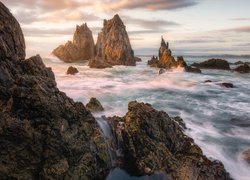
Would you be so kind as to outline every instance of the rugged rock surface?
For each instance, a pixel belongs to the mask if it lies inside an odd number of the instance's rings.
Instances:
[[[250,73],[250,68],[248,64],[244,63],[245,64],[241,65],[234,69],[234,71],[241,73]]]
[[[209,60],[199,63],[195,63],[190,66],[194,66],[198,68],[209,69],[215,69],[226,70],[230,70],[230,66],[228,62],[226,60],[220,59],[209,59]]]
[[[108,118],[116,137],[116,141],[122,151],[123,155],[122,159],[123,163],[122,167],[127,170],[130,174],[139,175],[151,174],[157,171],[161,171],[165,172],[173,179],[179,180],[186,179],[199,180],[197,179],[216,180],[223,180],[230,179],[229,175],[224,168],[221,162],[217,161],[212,161],[203,155],[201,149],[195,144],[193,140],[185,135],[179,123],[182,122],[170,117],[164,112],[155,110],[149,104],[139,103],[134,101],[129,103],[128,108],[128,113],[123,117],[118,117]]]
[[[250,149],[243,151],[242,156],[242,157],[250,166]]]
[[[233,64],[237,65],[241,65],[245,63],[241,61],[240,61],[238,61]]]
[[[74,75],[79,72],[78,69],[72,66],[70,66],[67,70],[66,74],[69,74]]]
[[[107,152],[105,141],[100,131],[94,118],[86,109],[82,103],[77,103],[58,90],[53,73],[50,68],[46,68],[39,55],[24,60],[25,50],[22,32],[18,23],[3,4],[0,2],[0,16],[1,32],[0,51],[1,55],[0,60],[0,157],[0,175],[1,179],[89,179],[94,178],[106,171],[109,167],[109,156]]]
[[[155,67],[167,69],[167,70],[170,69],[180,67],[185,68],[183,69],[187,72],[196,73],[201,73],[200,69],[194,67],[188,66],[183,57],[178,55],[177,60],[177,62],[173,56],[172,57],[172,52],[169,48],[169,44],[167,41],[167,44],[162,36],[161,45],[159,49],[159,61],[158,58],[153,56],[151,60],[148,61],[148,65],[151,67]]]
[[[157,57],[153,56],[150,61],[149,59],[148,61],[148,65],[151,67],[158,67],[158,65],[159,61]]]
[[[98,35],[96,47],[96,57],[91,59],[89,63],[90,67],[97,68],[100,66],[103,67],[117,65],[135,66],[136,64],[136,60],[134,56],[134,53],[131,46],[129,38],[127,33],[126,28],[119,16],[120,15],[116,15],[110,20],[104,20],[102,32],[101,31]],[[98,66],[93,65],[98,62]]]
[[[77,24],[75,34],[74,32],[73,42],[69,41],[64,45],[61,45],[54,50],[53,50],[52,54],[59,58],[61,60],[67,62],[73,62],[79,60],[88,60],[94,57],[95,55],[95,47],[93,38],[91,30],[88,27],[86,23],[84,24],[80,26],[78,26]]]
[[[0,58],[3,59],[8,58],[12,58],[21,60],[25,59],[25,46],[24,37],[20,27],[17,21],[11,14],[7,8],[0,2]],[[7,21],[6,18],[10,18]]]
[[[92,97],[88,103],[86,105],[86,109],[92,112],[94,112],[103,111],[104,109],[100,102],[95,98]]]

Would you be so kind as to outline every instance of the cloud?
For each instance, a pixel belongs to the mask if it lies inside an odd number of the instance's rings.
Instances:
[[[112,10],[129,9],[136,9],[136,8],[152,10],[171,10],[181,8],[183,8],[196,5],[198,1],[194,0],[150,0],[139,0],[141,1],[135,0],[107,0],[105,1],[103,3],[103,1],[96,3],[96,6],[98,6],[101,8],[108,10]]]
[[[230,20],[239,21],[250,21],[250,18],[234,18]]]
[[[244,44],[239,44],[233,46],[242,47],[250,47],[250,43],[242,43]]]
[[[230,32],[245,33],[250,33],[250,26],[240,26],[242,27],[238,27],[226,29],[221,30],[219,31],[226,32]]]

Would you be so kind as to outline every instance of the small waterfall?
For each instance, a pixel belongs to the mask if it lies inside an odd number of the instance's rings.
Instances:
[[[106,119],[103,115],[102,117],[100,117],[96,118],[96,120],[98,124],[102,131],[104,137],[106,141],[108,152],[109,150],[109,154],[112,168],[113,167],[116,167],[117,163],[115,141],[115,139],[112,132],[111,128]]]

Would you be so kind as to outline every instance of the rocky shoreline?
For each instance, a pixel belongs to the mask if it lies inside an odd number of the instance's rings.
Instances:
[[[82,103],[74,101],[58,89],[52,69],[46,68],[39,54],[25,60],[25,44],[23,34],[19,24],[6,7],[0,1],[0,37],[2,41],[0,41],[0,125],[0,177],[6,179],[104,179],[109,171],[113,167],[106,140],[103,136],[96,120],[91,113]],[[115,149],[120,149],[121,153],[119,166],[136,176],[151,174],[157,171],[164,171],[171,179],[230,179],[230,175],[226,171],[222,163],[218,161],[212,161],[205,157],[199,147],[194,144],[193,140],[184,134],[180,118],[171,118],[165,112],[156,110],[150,105],[133,101],[128,104],[128,113],[123,117],[115,117],[107,118],[113,130],[116,141],[112,142]],[[116,56],[118,61],[124,58],[123,65],[134,65],[135,59],[131,47],[125,49],[131,56],[125,56],[123,45],[117,49],[118,55],[112,53],[112,47],[108,50],[110,57]],[[107,56],[102,50],[104,35],[100,35],[100,49],[102,53],[97,56],[104,58],[109,66],[120,64]],[[117,25],[124,29],[124,25],[119,17],[115,16],[113,20],[104,22],[104,29],[111,24]],[[171,59],[171,53],[166,46],[162,53]],[[93,100],[94,104],[101,105]],[[180,57],[178,62],[183,62]],[[110,46],[113,43],[111,39]]]

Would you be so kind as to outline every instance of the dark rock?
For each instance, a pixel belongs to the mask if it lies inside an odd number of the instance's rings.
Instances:
[[[142,60],[142,59],[138,57],[134,57],[136,62],[141,62]]]
[[[67,74],[75,75],[75,74],[79,72],[77,68],[70,66],[67,70]]]
[[[180,67],[185,67],[183,68],[187,67],[187,65],[185,61],[184,60],[183,56],[178,56],[177,59],[177,66]]]
[[[19,24],[2,2],[0,2],[0,52],[0,56],[1,60],[3,60],[7,58],[14,59],[22,60],[25,59],[25,44],[24,37]]]
[[[75,102],[57,89],[54,75],[50,68],[46,68],[40,56],[35,56],[25,60],[19,60],[24,58],[23,46],[25,42],[21,42],[22,32],[17,22],[4,5],[0,3],[1,15],[0,22],[1,28],[3,24],[9,24],[7,29],[1,29],[0,53],[1,53],[0,62],[0,175],[1,179],[91,179],[106,171],[110,167],[109,160],[109,156],[105,140],[102,136],[97,124],[91,113],[87,111],[83,104]],[[14,38],[9,41],[5,41],[5,38],[14,37],[20,38]],[[7,50],[1,47],[14,47]]]
[[[90,60],[88,66],[91,68],[103,69],[106,68],[113,68],[111,67],[113,66],[108,63],[104,61],[103,61],[102,57],[97,57],[96,55],[95,59]]]
[[[91,30],[88,27],[86,23],[84,24],[80,26],[78,26],[77,24],[75,34],[74,32],[73,42],[69,41],[64,45],[61,45],[54,50],[53,50],[52,54],[59,58],[61,60],[67,62],[72,62],[80,60],[88,60],[94,57],[95,56],[94,52],[94,47],[95,47],[93,38]]]
[[[231,83],[220,83],[219,85],[223,87],[230,88],[234,88],[234,85]]]
[[[230,68],[229,64],[226,60],[220,59],[209,59],[209,60],[199,63],[195,63],[190,66],[194,66],[202,69],[215,69],[226,70],[230,70]]]
[[[231,124],[236,126],[243,127],[244,128],[245,126],[245,128],[250,127],[250,118],[246,117],[235,117],[233,118],[232,118],[230,122],[231,122]]]
[[[196,67],[188,66],[186,66],[185,69],[186,72],[195,73],[202,73],[200,69]]]
[[[234,71],[236,71],[240,73],[250,73],[250,69],[249,64],[248,66],[245,62],[244,64],[239,66],[240,67],[235,68]]]
[[[100,102],[95,98],[92,97],[88,103],[86,105],[86,109],[92,112],[94,112],[103,111],[104,109]]]
[[[181,117],[177,116],[172,119],[177,122],[182,129],[187,129],[186,125],[184,121]]]
[[[208,179],[215,180],[219,179],[223,180],[231,178],[224,168],[223,164],[218,161],[212,161],[202,154],[201,149],[195,144],[193,140],[184,134],[182,128],[176,121],[171,118],[164,112],[155,110],[149,104],[139,103],[135,101],[129,103],[127,114],[121,118],[118,117],[108,118],[116,138],[116,141],[121,149],[123,154],[123,162],[122,167],[128,172],[133,175],[142,175],[151,174],[159,171],[163,171],[172,179],[190,179],[194,180],[199,179]]]
[[[233,64],[237,65],[241,65],[245,63],[241,61],[240,61],[238,61]]]
[[[244,161],[246,161],[250,166],[250,149],[248,149],[242,152],[242,157]]]
[[[209,80],[205,80],[204,83],[211,83],[213,81]]]
[[[109,67],[114,65],[118,65],[135,66],[136,64],[136,60],[134,56],[134,53],[131,46],[129,38],[127,33],[126,28],[119,16],[120,15],[116,15],[110,20],[104,20],[102,32],[101,31],[98,35],[96,47],[96,57],[91,59],[88,65],[92,68],[99,67],[101,63],[102,67],[108,66],[106,67]],[[98,66],[95,65],[95,63],[98,63]]]
[[[149,59],[147,64],[151,67],[158,67],[158,65],[159,61],[157,57],[153,56],[150,61]]]
[[[160,69],[158,74],[160,75],[166,72],[166,70],[162,68]]]

